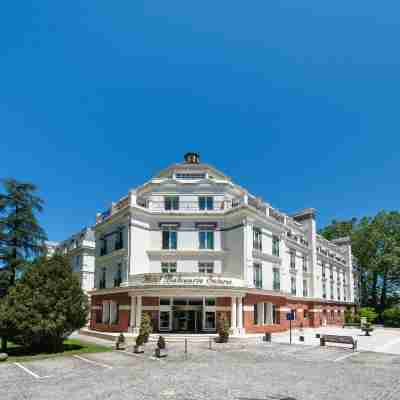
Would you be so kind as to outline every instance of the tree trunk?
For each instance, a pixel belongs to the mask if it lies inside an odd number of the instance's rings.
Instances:
[[[378,273],[379,272],[375,271],[373,273],[373,278],[371,295],[372,299],[372,305],[373,307],[377,307],[378,303],[378,295],[377,291],[378,281]]]
[[[386,267],[385,266],[383,276],[382,289],[380,303],[380,308],[381,312],[383,312],[386,306],[387,298],[387,292],[388,274],[388,268]]]

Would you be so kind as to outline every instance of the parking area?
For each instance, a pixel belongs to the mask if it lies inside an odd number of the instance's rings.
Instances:
[[[364,351],[356,352],[340,347],[327,347],[266,343],[255,339],[249,340],[233,341],[227,344],[212,344],[211,349],[208,341],[187,343],[187,354],[184,342],[168,343],[168,358],[156,359],[153,354],[155,343],[147,343],[145,354],[134,355],[131,348],[121,351],[88,354],[18,363],[0,363],[0,398],[13,400],[38,399],[42,400],[73,399],[121,399],[212,400],[216,399],[239,400],[286,400],[290,399],[301,400],[319,399],[330,400],[342,399],[357,400],[398,400],[400,388],[400,354],[380,354]]]

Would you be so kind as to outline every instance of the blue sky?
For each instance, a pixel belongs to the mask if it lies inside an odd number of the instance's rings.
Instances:
[[[306,207],[317,208],[320,227],[332,219],[375,214],[379,209],[399,209],[399,136],[400,53],[397,46],[400,33],[400,4],[393,0],[384,3],[355,1],[324,2],[304,0],[300,2],[235,2],[222,0],[197,2],[73,0],[67,2],[27,1],[3,3],[0,24],[0,177],[11,177],[36,183],[47,205],[41,219],[50,239],[59,240],[94,222],[95,214],[164,167],[181,159],[185,151],[199,151],[203,160],[222,170],[240,184],[282,210],[290,212]]]

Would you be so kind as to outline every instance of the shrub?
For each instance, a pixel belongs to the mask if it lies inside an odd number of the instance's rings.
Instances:
[[[385,310],[382,315],[383,318],[384,326],[395,327],[400,327],[400,305],[399,307],[395,307]]]
[[[27,268],[15,287],[11,288],[3,304],[7,310],[2,325],[11,328],[12,334],[7,336],[16,343],[34,350],[53,352],[62,350],[63,341],[74,331],[86,325],[89,309],[87,297],[81,288],[79,279],[72,271],[68,260],[64,257],[57,255],[49,259],[41,258]]]
[[[166,348],[166,344],[165,340],[163,336],[159,336],[158,342],[157,343],[157,347],[160,349],[164,349]]]
[[[119,336],[118,337],[117,342],[120,344],[124,344],[125,342],[125,337],[122,332],[121,332]]]
[[[353,323],[354,321],[353,313],[352,313],[351,309],[347,308],[344,312],[344,315],[345,323]]]
[[[141,346],[145,343],[145,339],[144,336],[139,334],[136,338],[136,346]]]
[[[360,309],[360,313],[359,313],[361,318],[365,317],[367,320],[367,322],[371,324],[374,323],[374,322],[378,316],[378,314],[376,313],[374,308],[370,307],[364,307]]]
[[[147,343],[151,334],[153,330],[151,320],[149,315],[147,314],[149,313],[143,313],[141,323],[139,332],[139,336],[143,336],[144,339],[144,343]]]
[[[230,326],[228,320],[227,321],[226,317],[222,317],[219,324],[218,331],[220,342],[222,342],[223,343],[228,341],[229,340]]]

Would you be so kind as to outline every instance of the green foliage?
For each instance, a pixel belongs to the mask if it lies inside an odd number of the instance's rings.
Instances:
[[[400,327],[400,306],[396,307],[395,307],[385,310],[382,315],[384,324],[384,326],[393,327]]]
[[[144,340],[144,343],[147,343],[151,334],[153,330],[151,319],[148,313],[143,313],[139,332],[139,336],[142,336]]]
[[[136,346],[141,346],[145,343],[145,339],[143,335],[139,334],[136,338]]]
[[[344,312],[344,317],[345,323],[353,323],[354,321],[353,313],[352,313],[351,309],[347,308]]]
[[[223,316],[219,322],[218,331],[219,338],[220,342],[227,342],[229,338],[230,330],[230,326],[229,322],[225,316]]]
[[[14,179],[7,179],[3,181],[4,192],[0,194],[0,261],[9,272],[7,287],[14,286],[16,278],[17,271],[24,269],[26,262],[36,256],[44,254],[46,235],[44,231],[39,225],[35,214],[42,211],[43,201],[35,193],[37,189],[34,184],[19,182]]]
[[[165,340],[163,336],[159,336],[157,344],[157,347],[160,349],[164,349],[166,348],[166,344]]]
[[[374,323],[378,316],[378,313],[376,313],[374,308],[370,307],[363,307],[362,309],[361,307],[359,314],[361,318],[366,318],[368,323],[370,324]]]
[[[29,267],[14,288],[10,289],[2,304],[2,313],[6,309],[2,323],[6,336],[16,343],[29,348],[54,352],[60,351],[63,341],[74,331],[82,327],[86,324],[89,309],[87,297],[81,289],[79,279],[72,271],[66,258],[57,255],[49,259],[43,258],[39,259]]]
[[[358,221],[354,218],[348,221],[334,221],[319,232],[322,236],[330,240],[349,235],[351,239],[352,251],[356,259],[355,267],[356,271],[356,282],[360,291],[361,305],[373,307],[380,313],[398,300],[400,289],[400,213],[396,211],[387,212],[383,210],[373,217],[363,217]]]

